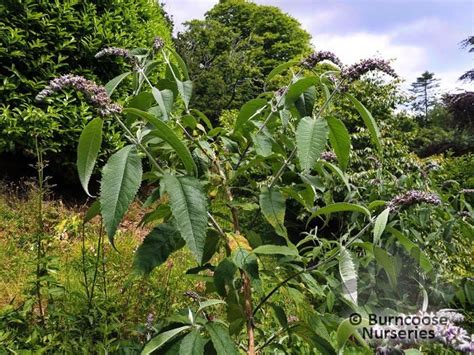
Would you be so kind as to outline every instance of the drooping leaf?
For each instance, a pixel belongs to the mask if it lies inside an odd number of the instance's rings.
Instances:
[[[347,129],[342,121],[336,118],[332,117],[328,117],[327,120],[329,128],[329,140],[336,154],[339,164],[344,171],[346,169],[349,161],[349,157],[351,145],[351,141],[349,133]]]
[[[297,61],[290,61],[279,65],[272,70],[268,75],[266,80],[267,82],[269,81],[279,74],[295,65],[299,64],[299,62]]]
[[[287,238],[287,231],[284,225],[285,213],[286,206],[285,205],[285,198],[278,190],[274,189],[269,189],[268,187],[264,187],[261,192],[259,200],[261,209],[263,214],[266,219],[274,228],[276,233],[282,237]]]
[[[300,117],[311,116],[312,116],[314,106],[317,94],[316,88],[314,86],[310,86],[305,90],[295,102],[295,106],[297,110],[300,115]]]
[[[171,52],[171,53],[174,57],[185,79],[188,80],[190,79],[189,76],[187,67],[184,61],[180,55],[173,49],[169,47],[166,48]]]
[[[212,124],[209,119],[205,114],[200,111],[195,109],[192,109],[189,111],[201,121],[205,123],[209,130],[212,130],[213,128]]]
[[[253,252],[257,254],[273,255],[277,254],[291,256],[298,256],[298,251],[296,248],[292,248],[287,246],[273,245],[263,245],[254,249]]]
[[[267,104],[267,101],[263,99],[252,99],[244,104],[241,108],[238,116],[236,120],[234,128],[234,132],[241,130],[244,126],[252,117],[256,116],[259,111]]]
[[[328,136],[328,126],[326,121],[321,119],[316,120],[310,117],[303,117],[301,120],[297,128],[296,134],[297,154],[301,167],[305,171],[309,171],[320,157],[321,153],[324,151]]]
[[[306,77],[298,80],[290,85],[288,89],[287,93],[285,97],[285,107],[290,108],[295,102],[309,87],[314,86],[320,82],[320,78],[313,76],[309,76],[311,77]]]
[[[329,162],[325,161],[321,161],[322,164],[334,172],[344,183],[348,191],[351,191],[351,189],[347,175],[343,172],[335,165]]]
[[[358,294],[357,281],[357,273],[350,252],[346,248],[342,246],[340,251],[339,264],[339,271],[343,284],[343,295],[350,301],[357,305]]]
[[[213,276],[214,282],[216,289],[219,294],[224,297],[227,293],[226,286],[231,286],[235,274],[237,270],[237,266],[230,260],[227,258],[222,260],[216,268]]]
[[[179,355],[204,355],[204,347],[206,342],[204,338],[200,334],[198,330],[193,330],[182,339],[179,349]]]
[[[380,139],[380,133],[377,125],[372,115],[363,104],[352,95],[346,93],[346,95],[352,102],[362,118],[364,122],[370,133],[372,141],[376,146],[378,150],[381,154],[382,150]]]
[[[158,104],[163,117],[163,120],[167,121],[168,119],[168,114],[171,110],[173,102],[173,95],[172,91],[167,89],[161,90],[155,87],[152,87],[152,92],[153,96]]]
[[[99,118],[95,118],[86,125],[80,136],[77,151],[77,170],[81,184],[87,195],[91,196],[88,190],[88,185],[96,163],[97,158],[102,142],[102,134],[103,120]]]
[[[105,88],[109,96],[110,97],[117,87],[127,76],[131,74],[130,70],[129,72],[124,73],[117,76],[109,81],[105,86]]]
[[[272,153],[272,145],[273,143],[271,138],[263,134],[259,133],[260,134],[252,135],[252,137],[255,148],[257,154],[263,157],[267,157],[271,155]]]
[[[84,224],[87,223],[95,217],[100,214],[100,204],[99,200],[95,200],[97,201],[94,201],[85,214],[83,221]]]
[[[113,238],[120,222],[139,189],[142,178],[142,167],[141,160],[134,145],[128,145],[123,148],[111,156],[103,169],[101,182],[100,199],[101,213],[103,218],[106,231],[110,241],[113,246]]]
[[[312,214],[312,218],[313,218],[320,215],[333,213],[337,212],[341,212],[350,211],[362,213],[370,217],[370,212],[364,207],[360,205],[350,203],[342,202],[338,202],[318,209]]]
[[[183,163],[185,167],[188,174],[196,176],[198,172],[197,167],[188,148],[182,142],[179,137],[175,134],[173,130],[167,126],[167,124],[154,116],[146,112],[136,109],[132,108],[124,109],[124,113],[125,112],[142,118],[154,125],[157,129],[153,131],[153,134],[159,137],[165,141],[173,148],[180,159]]]
[[[193,85],[192,81],[188,80],[184,81],[180,81],[179,79],[176,79],[176,82],[178,90],[182,98],[185,105],[186,109],[188,109],[189,104],[192,94],[193,89]]]
[[[170,330],[159,334],[150,340],[144,347],[141,354],[146,355],[150,354],[155,351],[159,349],[168,342],[170,341],[180,334],[192,328],[191,324]]]
[[[205,324],[205,327],[209,334],[210,334],[211,340],[218,355],[237,355],[239,354],[230,336],[228,331],[222,324],[214,322],[209,322]]]
[[[365,348],[370,350],[371,349],[359,333],[358,329],[362,327],[367,327],[369,324],[369,320],[362,318],[360,318],[360,324],[352,324],[355,320],[346,319],[341,322],[336,332],[336,336],[338,347],[341,354],[342,350],[346,343],[348,339],[353,335]]]
[[[383,249],[377,246],[374,246],[374,255],[377,263],[381,265],[388,277],[390,285],[396,290],[397,284],[397,267],[396,258],[390,255]]]
[[[176,221],[176,225],[187,245],[193,254],[198,264],[202,260],[206,238],[207,220],[207,200],[201,182],[195,178],[191,177],[178,177],[171,175],[165,175],[162,180],[165,190],[168,194],[172,213]]]
[[[309,326],[303,323],[298,323],[292,330],[293,332],[315,348],[323,355],[337,355],[335,350],[329,341],[324,338],[317,333]]]
[[[199,307],[199,308],[196,313],[198,313],[206,308],[211,307],[217,305],[221,305],[226,304],[226,302],[222,300],[216,299],[213,299],[202,302],[200,302]]]
[[[390,210],[391,209],[387,208],[385,210],[378,215],[375,221],[373,233],[373,244],[377,244],[381,236],[385,229],[388,219],[390,211]]]
[[[142,274],[149,274],[154,268],[159,266],[164,263],[171,254],[183,247],[185,243],[176,227],[173,225],[165,223],[158,226],[151,231],[145,238],[142,244],[138,248],[135,254],[133,268],[138,272]]]

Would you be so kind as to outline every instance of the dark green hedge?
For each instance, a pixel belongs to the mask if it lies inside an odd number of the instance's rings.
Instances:
[[[55,170],[59,171],[72,166],[75,159],[75,148],[78,136],[83,126],[95,113],[80,98],[73,94],[67,96],[61,95],[54,100],[54,105],[46,106],[35,102],[34,97],[47,83],[50,79],[62,74],[71,73],[80,74],[104,84],[113,77],[125,70],[126,63],[115,58],[94,59],[94,54],[107,45],[128,48],[150,45],[154,36],[159,35],[171,44],[171,30],[166,16],[161,7],[151,0],[106,0],[92,1],[70,0],[2,0],[0,6],[0,154],[21,155],[30,154],[34,145],[34,135],[40,136],[40,144],[47,149],[47,157]],[[120,144],[120,136],[114,133],[114,127],[110,126],[104,143],[112,147]]]

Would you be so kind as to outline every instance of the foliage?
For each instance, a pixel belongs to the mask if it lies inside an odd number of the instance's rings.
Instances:
[[[257,96],[262,90],[265,84],[265,79],[272,69],[280,64],[290,60],[299,59],[310,50],[310,36],[302,29],[297,21],[277,8],[270,6],[265,6],[242,0],[221,1],[206,13],[205,21],[195,20],[188,22],[186,31],[179,33],[176,42],[176,48],[188,64],[195,85],[193,106],[206,114],[215,122],[222,111],[239,108],[247,101]]]
[[[65,100],[57,100],[44,111],[39,104],[34,102],[34,98],[47,81],[58,75],[71,72],[106,81],[125,70],[128,65],[123,61],[114,61],[109,58],[94,59],[94,55],[104,47],[111,46],[124,47],[149,45],[155,35],[160,35],[170,44],[171,34],[162,9],[148,0],[136,0],[128,2],[110,0],[102,1],[29,1],[7,0],[0,3],[0,73],[2,77],[0,101],[0,154],[10,152],[19,157],[25,154],[31,156],[35,137],[40,137],[41,144],[47,148],[46,157],[55,176],[73,180],[76,143],[83,126],[96,115],[81,98],[68,92]],[[105,122],[104,148],[114,149],[124,143],[115,125]]]
[[[421,122],[426,124],[428,120],[428,112],[431,107],[436,103],[436,88],[440,85],[437,83],[440,79],[435,78],[434,73],[426,71],[420,75],[422,76],[417,77],[416,81],[411,84],[411,91],[414,96],[412,103],[413,110],[419,114],[422,118]]]

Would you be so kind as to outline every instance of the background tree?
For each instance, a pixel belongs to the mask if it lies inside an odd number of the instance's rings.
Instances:
[[[461,47],[466,49],[469,48],[468,50],[470,53],[474,52],[474,36],[470,36],[461,42]],[[468,82],[470,82],[474,81],[474,69],[471,69],[464,73],[459,79]]]
[[[184,58],[190,68],[195,85],[193,105],[215,120],[222,110],[238,108],[246,101],[256,96],[263,89],[265,76],[277,65],[295,58],[299,59],[310,51],[310,35],[304,31],[296,20],[275,7],[259,5],[242,0],[222,1],[206,13],[204,21],[196,20],[188,22],[186,31],[178,34],[175,47]]]
[[[416,112],[421,113],[422,120],[425,125],[428,120],[428,114],[429,108],[433,106],[437,102],[436,95],[436,89],[439,85],[438,83],[439,79],[435,78],[435,74],[425,71],[421,76],[417,78],[415,82],[412,83],[410,91],[413,93],[414,97],[412,105],[413,108]]]

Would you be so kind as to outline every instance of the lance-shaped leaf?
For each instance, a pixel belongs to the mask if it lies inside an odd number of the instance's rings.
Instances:
[[[109,81],[105,86],[105,88],[109,96],[110,97],[117,87],[127,76],[131,74],[130,70],[129,72],[124,73],[117,76]]]
[[[159,349],[167,343],[176,337],[180,334],[193,328],[191,325],[184,326],[172,329],[159,334],[150,340],[144,347],[141,353],[142,355],[146,355],[151,354],[155,351]]]
[[[182,339],[179,349],[179,355],[204,355],[204,348],[206,341],[200,334],[198,330],[193,330]]]
[[[386,227],[389,215],[390,210],[391,209],[387,208],[385,210],[378,215],[375,221],[373,233],[374,238],[373,239],[373,244],[377,244]]]
[[[295,65],[299,64],[299,62],[297,61],[290,61],[279,65],[271,71],[268,75],[266,80],[267,82],[279,74]]]
[[[287,93],[285,97],[285,105],[288,109],[300,96],[302,94],[309,88],[319,83],[320,79],[314,76],[303,78],[298,80],[289,86]]]
[[[188,80],[186,81],[182,81],[176,78],[176,82],[178,90],[184,102],[186,109],[188,109],[189,104],[192,94],[193,89],[193,85],[192,81]]]
[[[110,241],[113,246],[113,238],[120,222],[135,196],[140,186],[142,178],[142,168],[141,159],[138,154],[134,145],[128,145],[123,148],[111,156],[103,169],[101,182],[100,199],[101,214],[104,220],[104,225]]]
[[[336,118],[332,117],[328,117],[327,120],[329,128],[329,140],[336,154],[339,164],[344,171],[346,169],[349,161],[349,157],[351,145],[351,141],[349,133],[347,129],[342,121]]]
[[[353,262],[352,257],[348,250],[342,246],[340,251],[339,264],[339,272],[342,280],[343,286],[343,296],[350,301],[357,305],[358,290],[357,287],[357,273]]]
[[[125,112],[143,118],[157,128],[152,134],[159,137],[165,141],[173,148],[184,165],[188,174],[193,175],[197,175],[198,172],[197,167],[188,148],[183,144],[181,140],[171,128],[169,128],[167,124],[149,113],[133,108],[128,108],[123,110]]]
[[[313,218],[317,216],[325,214],[326,215],[331,213],[340,212],[350,211],[362,213],[370,217],[370,213],[368,209],[360,205],[350,203],[342,202],[338,202],[318,209],[313,213],[311,218]]]
[[[172,106],[173,102],[173,95],[172,91],[167,89],[161,90],[155,87],[152,87],[152,93],[155,100],[158,104],[163,117],[163,120],[167,121],[168,119],[168,112],[171,111]]]
[[[91,196],[88,190],[88,185],[95,166],[98,154],[102,141],[102,134],[103,120],[99,118],[95,118],[86,125],[80,136],[77,151],[77,168],[80,181],[82,186],[87,194],[87,195]]]
[[[165,175],[162,180],[165,190],[168,194],[172,213],[176,221],[176,225],[187,245],[189,247],[198,263],[202,260],[206,238],[207,220],[207,200],[201,182],[195,178],[191,177],[178,177],[171,175]]]
[[[397,267],[397,261],[396,257],[390,255],[383,249],[377,246],[374,246],[373,250],[375,258],[378,264],[380,264],[385,271],[388,277],[390,285],[396,290],[397,284],[397,278],[398,274]]]
[[[362,118],[364,122],[370,133],[372,141],[376,146],[380,154],[382,150],[380,139],[380,133],[377,125],[372,115],[364,105],[352,95],[346,93],[346,95],[352,102]]]
[[[297,152],[301,167],[304,171],[309,171],[320,157],[321,153],[324,151],[328,136],[328,126],[326,121],[322,119],[318,119],[316,120],[310,117],[303,117],[301,120],[297,128],[296,136]]]
[[[183,247],[185,243],[176,227],[170,224],[164,223],[153,229],[145,238],[142,244],[138,248],[135,255],[133,268],[138,272],[142,274],[149,274],[154,268],[159,266],[164,263],[171,254]]]
[[[263,214],[266,219],[273,227],[278,235],[287,238],[287,231],[284,225],[285,211],[286,208],[284,196],[277,190],[264,187],[259,197],[260,205]]]
[[[182,58],[176,51],[169,47],[166,48],[171,52],[171,53],[174,57],[185,79],[188,80],[190,79],[189,76],[187,67],[183,59]]]
[[[209,322],[204,325],[209,334],[211,338],[211,340],[218,355],[235,355],[239,354],[230,336],[228,331],[222,324],[215,322]]]
[[[234,132],[236,132],[243,128],[243,127],[252,117],[256,116],[260,109],[266,105],[267,101],[263,99],[252,99],[243,105],[241,108],[234,127]]]

